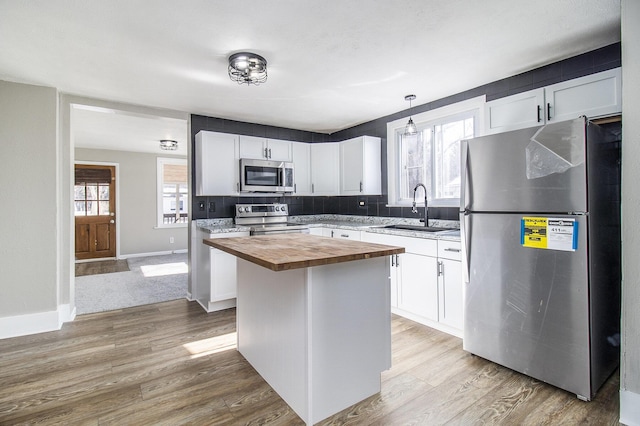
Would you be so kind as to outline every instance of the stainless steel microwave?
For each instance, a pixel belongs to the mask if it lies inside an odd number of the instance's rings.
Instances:
[[[294,165],[292,162],[252,159],[240,159],[240,188],[241,192],[294,192]]]

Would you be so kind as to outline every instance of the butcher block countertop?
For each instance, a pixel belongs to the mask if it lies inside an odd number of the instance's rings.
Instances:
[[[331,238],[299,233],[291,233],[287,234],[281,234],[231,238],[209,239],[204,239],[203,243],[274,271],[279,271],[325,265],[404,253],[405,249],[401,247],[384,245],[365,242]]]

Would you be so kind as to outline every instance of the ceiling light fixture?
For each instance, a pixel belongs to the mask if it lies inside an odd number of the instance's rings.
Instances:
[[[177,150],[178,146],[178,142],[175,140],[160,140],[160,148],[163,150],[168,150],[173,151]]]
[[[239,84],[253,84],[258,85],[267,81],[267,61],[261,56],[253,53],[243,52],[232,54],[229,58],[228,74],[231,79]]]
[[[409,121],[405,127],[404,134],[406,136],[412,136],[417,134],[417,128],[410,115]],[[409,101],[410,103],[410,110],[411,108],[411,101],[416,99],[416,95],[406,95],[404,99]]]

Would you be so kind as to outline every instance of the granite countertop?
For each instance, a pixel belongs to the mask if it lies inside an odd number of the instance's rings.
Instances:
[[[340,239],[334,239],[299,233],[301,234],[281,234],[244,237],[209,239],[203,239],[204,244],[221,250],[274,271],[279,271],[325,265],[404,253],[405,249],[400,247]]]
[[[453,241],[460,241],[459,221],[433,219],[429,221],[429,225],[434,227],[451,228],[451,231],[433,232],[416,231],[385,228],[385,226],[397,224],[424,225],[416,219],[345,215],[322,214],[324,215],[317,215],[289,216],[289,223],[307,224],[310,228],[326,227],[402,236],[431,239],[439,239]],[[232,218],[222,219],[201,219],[196,221],[198,228],[213,233],[249,232],[249,226],[235,225]]]
[[[221,219],[200,219],[196,220],[196,225],[198,229],[206,231],[210,233],[221,233],[244,232],[250,232],[250,227],[248,226],[236,225],[233,220],[233,218],[223,218]]]

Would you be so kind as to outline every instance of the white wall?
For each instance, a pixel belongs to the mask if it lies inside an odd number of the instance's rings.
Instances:
[[[58,325],[58,286],[59,212],[57,206],[58,191],[60,185],[56,160],[58,155],[57,118],[58,95],[56,89],[51,88],[0,81],[0,207],[0,315],[0,337],[34,332],[33,327],[41,326],[45,329],[55,329]],[[16,322],[17,317],[25,320]]]
[[[120,255],[125,256],[135,254],[180,250],[186,250],[188,245],[188,229],[186,224],[180,228],[170,228],[156,229],[157,213],[156,204],[157,154],[93,149],[75,148],[75,162],[87,161],[117,163],[119,172],[119,194],[118,198],[120,215],[117,221],[120,231]],[[174,243],[170,244],[170,237],[174,237]],[[161,157],[182,158],[186,157],[166,156]]]
[[[640,425],[640,261],[640,187],[637,182],[640,178],[640,170],[638,164],[640,157],[640,25],[640,2],[636,0],[622,0],[622,65],[623,79],[622,175],[622,240],[623,264],[622,321],[621,327],[622,337],[620,377],[620,422],[630,425]]]

